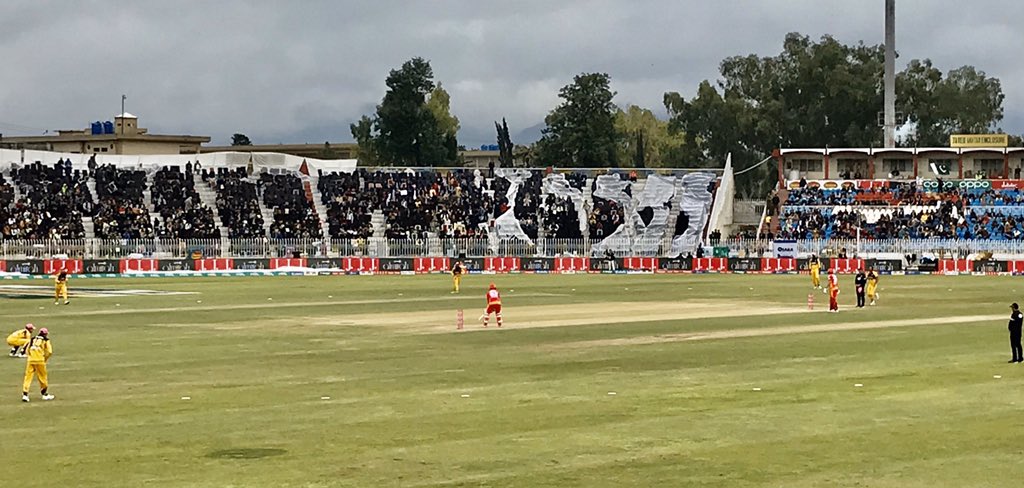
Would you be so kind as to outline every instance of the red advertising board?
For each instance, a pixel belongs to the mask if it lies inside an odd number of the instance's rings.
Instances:
[[[271,270],[286,267],[296,267],[303,268],[307,267],[307,258],[272,258],[269,264]]]
[[[555,259],[554,272],[588,272],[590,263],[589,264],[590,258],[586,257],[560,257]]]
[[[204,258],[195,260],[195,271],[225,271],[234,269],[233,259],[229,258]]]
[[[512,257],[486,257],[484,260],[484,271],[500,273],[504,273],[516,271],[520,271],[521,267],[521,263],[520,258]]]
[[[945,259],[940,261],[939,271],[942,273],[948,273],[952,274],[959,273],[971,273],[973,269],[972,261],[965,259]]]
[[[64,269],[70,274],[80,274],[83,269],[83,264],[82,260],[77,260],[71,259],[67,260],[61,259],[44,260],[44,274],[55,274]]]
[[[829,261],[830,271],[834,270],[838,274],[854,274],[864,267],[864,259],[848,259],[830,258]]]
[[[120,273],[133,272],[150,272],[159,270],[158,260],[154,259],[122,259],[119,265]]]
[[[342,269],[346,272],[375,273],[379,270],[379,259],[371,257],[346,257],[342,259]]]
[[[627,257],[623,259],[623,266],[626,270],[649,271],[655,271],[658,267],[658,259],[651,257]]]
[[[693,272],[711,272],[720,273],[728,271],[728,258],[695,258],[693,262]]]
[[[414,271],[417,273],[442,273],[450,271],[451,267],[449,257],[420,257],[414,259]]]
[[[761,269],[762,273],[772,274],[773,273],[782,273],[795,272],[797,269],[797,262],[795,258],[762,258]]]

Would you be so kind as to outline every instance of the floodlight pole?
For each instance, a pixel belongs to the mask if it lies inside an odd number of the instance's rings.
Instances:
[[[895,91],[895,60],[896,56],[895,45],[895,0],[885,0],[885,40],[884,63],[884,117],[883,126],[884,148],[895,148],[895,130],[896,126],[895,105],[896,96]]]

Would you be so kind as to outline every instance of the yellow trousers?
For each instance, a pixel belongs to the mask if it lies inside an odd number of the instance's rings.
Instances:
[[[462,276],[460,275],[455,275],[457,276],[453,276],[453,290],[454,292],[458,292],[460,291],[460,287]]]
[[[819,274],[812,271],[811,274],[812,282],[812,286],[816,288],[821,286],[820,285],[820,278]]]
[[[27,339],[16,339],[14,340],[8,340],[7,342],[8,346],[15,347],[21,347],[25,345],[29,342]]]
[[[23,392],[27,394],[31,385],[34,376],[37,376],[40,386],[41,391],[46,391],[48,387],[48,377],[45,363],[30,363],[32,362],[26,364],[26,369],[23,384]]]
[[[55,287],[55,300],[59,300],[62,296],[65,301],[69,300],[68,299],[68,293],[66,284],[56,284]]]

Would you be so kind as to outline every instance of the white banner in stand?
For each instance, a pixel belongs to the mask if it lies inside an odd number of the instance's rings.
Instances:
[[[797,258],[797,240],[774,240],[774,258]]]

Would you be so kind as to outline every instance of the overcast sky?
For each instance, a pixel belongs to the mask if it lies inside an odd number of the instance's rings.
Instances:
[[[513,136],[542,122],[546,113],[558,103],[557,90],[582,71],[609,72],[618,105],[632,103],[659,110],[664,91],[678,91],[689,97],[702,79],[717,79],[719,62],[726,56],[751,53],[777,55],[786,32],[797,31],[816,38],[828,32],[844,42],[882,42],[884,0],[686,0],[600,1],[568,0],[300,1],[66,1],[4,0],[0,24],[0,134],[35,135],[46,129],[86,128],[92,120],[107,120],[120,111],[121,94],[128,95],[126,108],[154,133],[212,135],[214,144],[226,144],[233,132],[244,132],[256,143],[295,143],[351,140],[348,124],[371,111],[384,95],[386,73],[416,55],[430,60],[437,78],[451,93],[452,111],[461,121],[460,143],[470,146],[494,142],[493,121],[506,116]],[[1024,26],[1024,1],[897,0],[898,69],[911,59],[930,57],[943,72],[968,63],[1002,80],[1005,95],[1003,129],[1024,134]]]

